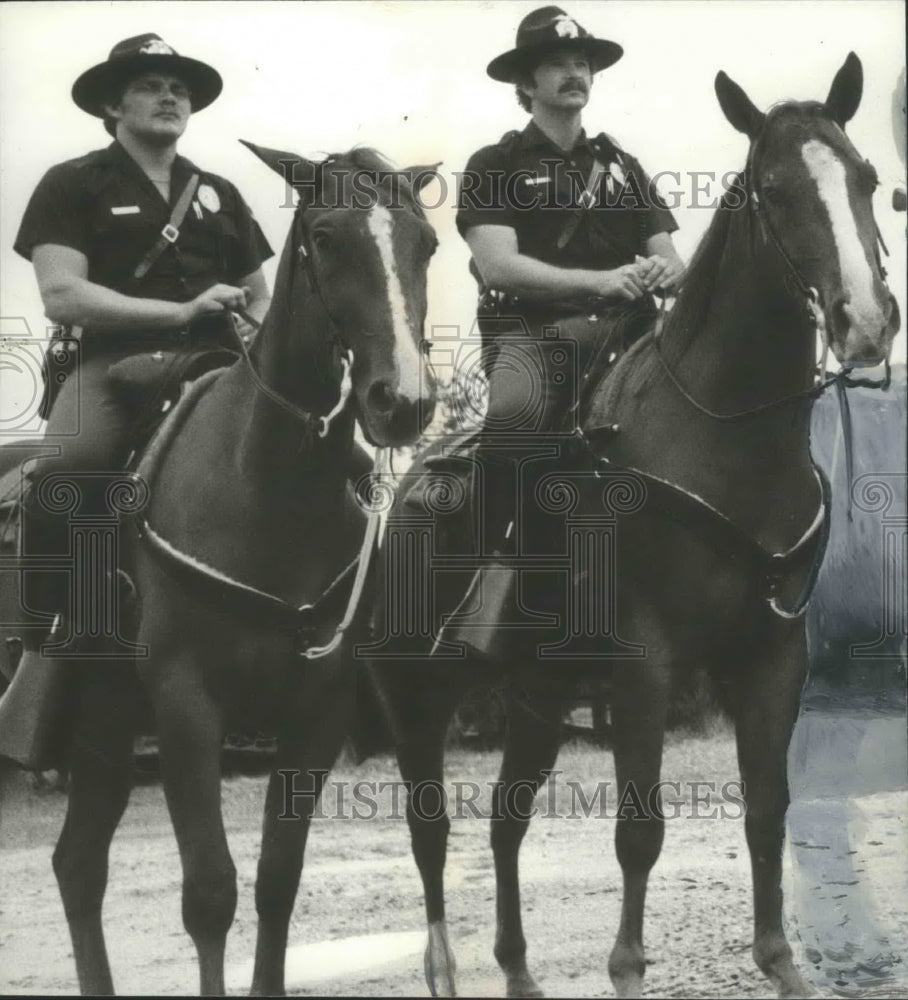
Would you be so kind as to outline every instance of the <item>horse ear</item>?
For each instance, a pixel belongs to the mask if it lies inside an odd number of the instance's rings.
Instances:
[[[863,74],[861,61],[854,52],[850,52],[842,66],[836,74],[825,102],[826,109],[832,119],[842,127],[853,117],[861,101],[863,86]]]
[[[756,108],[742,88],[727,76],[724,71],[720,71],[715,78],[715,90],[721,108],[725,116],[735,129],[745,134],[752,140],[756,138],[765,120],[765,115]]]
[[[405,168],[401,173],[407,177],[411,185],[414,195],[418,195],[424,186],[440,174],[437,168],[441,165],[441,160],[440,162],[430,165],[418,165]]]
[[[318,165],[296,153],[262,147],[245,140],[238,140],[249,149],[275,172],[281,176],[287,183],[296,188],[301,200],[305,192],[312,194],[312,181]]]

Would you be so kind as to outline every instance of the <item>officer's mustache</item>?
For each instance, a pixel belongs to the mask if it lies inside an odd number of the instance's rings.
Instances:
[[[575,90],[580,90],[586,93],[587,91],[587,87],[584,80],[578,78],[566,81],[559,90],[559,93],[563,93]]]

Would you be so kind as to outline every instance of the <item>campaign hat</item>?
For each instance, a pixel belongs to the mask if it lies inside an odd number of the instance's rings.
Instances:
[[[533,11],[522,20],[517,30],[515,47],[492,60],[487,67],[487,73],[493,79],[500,82],[513,83],[520,77],[530,71],[552,50],[576,48],[585,53],[590,63],[591,72],[596,73],[612,65],[622,57],[624,48],[615,42],[595,37],[561,9],[555,6],[546,6]]]
[[[105,117],[104,104],[111,102],[118,88],[132,79],[147,72],[160,72],[175,76],[182,80],[190,90],[192,111],[197,112],[211,104],[221,92],[222,82],[220,74],[210,66],[201,61],[180,55],[157,34],[146,33],[120,41],[111,50],[107,60],[87,70],[79,76],[72,88],[72,98],[78,107],[96,117]]]

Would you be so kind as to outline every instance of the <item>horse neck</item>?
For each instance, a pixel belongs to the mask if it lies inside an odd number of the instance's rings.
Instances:
[[[668,328],[662,352],[694,399],[709,409],[723,413],[741,412],[807,390],[812,384],[815,360],[815,330],[809,319],[805,301],[788,287],[789,281],[776,250],[751,225],[750,218],[733,221],[732,225],[747,225],[746,253],[723,252],[715,274],[713,289],[703,320],[696,331]],[[781,414],[783,423],[791,425],[791,409],[769,409],[766,415]],[[809,419],[809,405],[801,408]],[[799,432],[805,422],[798,421]]]
[[[347,413],[332,423],[331,431],[324,440],[314,436],[314,420],[330,411],[338,399],[339,378],[333,367],[331,344],[333,328],[320,297],[307,284],[303,273],[291,274],[291,253],[285,249],[275,284],[274,299],[251,352],[251,362],[261,381],[293,406],[312,415],[309,421],[279,405],[256,385],[248,369],[244,369],[247,420],[239,453],[242,465],[258,478],[264,474],[272,485],[277,477],[294,489],[294,496],[337,503],[331,484],[343,491],[346,475],[346,459],[353,446],[353,417]]]

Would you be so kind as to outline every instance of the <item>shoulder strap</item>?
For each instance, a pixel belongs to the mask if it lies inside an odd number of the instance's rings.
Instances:
[[[133,273],[133,280],[142,280],[168,246],[176,242],[179,236],[179,228],[185,217],[199,182],[199,173],[194,173],[189,179],[173,209],[169,220],[155,242],[136,267]]]
[[[584,213],[595,204],[602,175],[605,171],[605,167],[599,159],[594,157],[591,171],[584,190],[581,195],[579,205],[568,212],[567,218],[557,241],[557,246],[559,250],[563,249],[573,237],[576,232]]]

